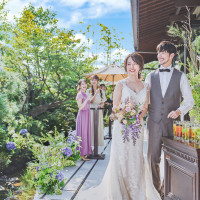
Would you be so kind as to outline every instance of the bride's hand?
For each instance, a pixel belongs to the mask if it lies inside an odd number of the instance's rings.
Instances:
[[[141,115],[141,113],[138,117],[139,118],[139,122],[140,124],[143,118]]]

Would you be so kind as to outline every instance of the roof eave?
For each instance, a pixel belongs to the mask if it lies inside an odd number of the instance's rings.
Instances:
[[[139,14],[138,9],[139,1],[137,0],[130,0],[131,8],[132,17],[132,21],[133,27],[132,25],[133,31],[134,47],[135,51],[138,51],[139,49],[139,25],[138,27],[139,23]]]

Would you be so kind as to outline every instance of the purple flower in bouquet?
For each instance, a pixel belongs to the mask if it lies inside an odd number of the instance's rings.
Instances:
[[[36,168],[37,172],[39,172],[39,168],[40,169],[38,165]]]
[[[141,131],[142,126],[141,125],[138,116],[139,116],[139,112],[138,105],[130,98],[129,98],[125,100],[125,103],[121,103],[120,105],[113,107],[113,112],[110,117],[114,120],[118,120],[122,125],[122,133],[123,141],[126,142],[130,142],[130,138],[135,146],[136,142],[136,141],[139,137],[139,134]]]
[[[6,146],[6,147],[9,151],[17,149],[16,148],[16,146],[14,142],[8,142]]]
[[[62,173],[61,172],[57,172],[57,175],[54,177],[59,180],[60,184],[64,179],[64,177]]]
[[[71,148],[69,147],[67,147],[63,149],[63,153],[66,157],[70,157],[73,153]]]
[[[24,134],[28,133],[27,129],[21,129],[20,132],[21,135],[26,135]]]

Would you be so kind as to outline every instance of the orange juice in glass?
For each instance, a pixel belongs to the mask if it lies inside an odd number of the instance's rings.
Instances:
[[[189,142],[189,140],[190,136],[189,138],[190,133],[190,129],[188,121],[185,125],[185,140],[188,144]]]
[[[178,140],[182,140],[182,126],[181,122],[178,122],[176,125],[177,141]]]
[[[173,121],[173,137],[175,141],[177,138],[176,127],[177,121]]]
[[[184,142],[185,142],[186,134],[186,124],[187,123],[183,122],[182,127],[182,136],[181,141]]]
[[[196,136],[195,132],[196,134],[195,129],[195,124],[191,124],[191,143],[195,143],[195,134]]]

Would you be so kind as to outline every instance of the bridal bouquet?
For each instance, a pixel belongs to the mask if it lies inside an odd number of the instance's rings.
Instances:
[[[122,125],[122,130],[123,142],[130,142],[130,138],[131,138],[134,145],[136,144],[136,140],[139,138],[139,134],[141,131],[142,125],[140,124],[138,116],[139,116],[139,111],[138,107],[135,103],[133,99],[130,98],[126,100],[125,103],[121,103],[120,105],[116,106],[113,107],[113,111],[110,117],[113,120],[118,120]]]

